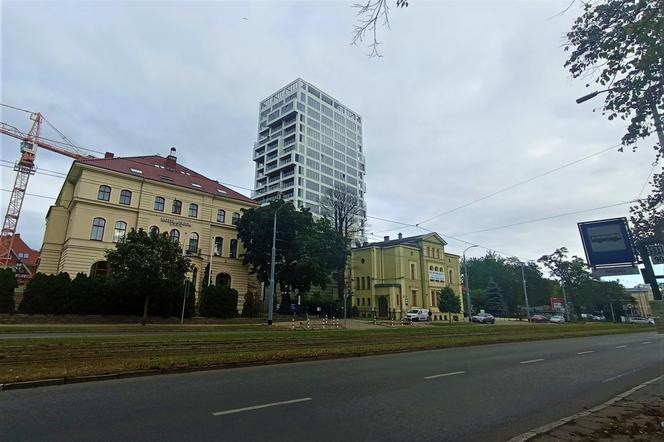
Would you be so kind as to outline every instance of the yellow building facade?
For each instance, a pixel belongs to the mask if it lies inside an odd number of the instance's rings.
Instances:
[[[194,269],[188,276],[193,283],[197,294],[201,291],[205,267],[210,264],[209,278],[212,284],[229,284],[241,295],[258,290],[256,279],[242,263],[242,244],[237,238],[236,225],[243,209],[258,206],[255,201],[179,164],[173,148],[168,157],[152,156],[117,158],[108,153],[106,158],[75,161],[70,169],[55,204],[51,206],[46,217],[46,227],[38,271],[47,274],[66,272],[72,277],[80,272],[90,274],[106,272],[105,251],[115,247],[115,243],[122,240],[131,229],[166,232],[183,246],[183,251],[191,260]]]
[[[371,317],[401,319],[411,308],[426,308],[431,310],[433,320],[444,320],[463,321],[463,312],[458,314],[440,311],[438,307],[440,292],[443,287],[450,287],[461,299],[460,256],[445,252],[446,242],[436,233],[403,238],[400,233],[397,239],[390,240],[387,236],[384,241],[364,245],[351,251],[351,267],[353,302],[359,311],[361,317]]]

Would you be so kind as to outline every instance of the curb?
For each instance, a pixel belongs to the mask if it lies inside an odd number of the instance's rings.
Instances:
[[[602,410],[626,398],[637,391],[664,378],[664,374],[654,378],[628,390],[597,406],[547,424],[533,429],[512,438],[507,441],[510,442],[524,442],[542,434],[550,431],[579,418],[587,416]]]

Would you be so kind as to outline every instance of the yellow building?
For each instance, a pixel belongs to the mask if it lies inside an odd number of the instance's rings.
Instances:
[[[634,302],[632,303],[634,314],[647,317],[652,316],[652,312],[651,303],[654,299],[652,288],[648,285],[642,284],[634,287],[625,289],[628,294],[633,298]]]
[[[388,236],[381,242],[366,244],[352,250],[351,261],[351,269],[354,304],[359,311],[361,317],[372,317],[400,319],[412,308],[426,308],[431,310],[433,320],[447,320],[462,321],[463,314],[450,314],[439,310],[438,305],[440,292],[443,287],[450,287],[456,295],[461,297],[460,256],[445,252],[446,242],[436,233],[403,238],[399,233],[398,239],[390,240]]]
[[[211,264],[210,280],[214,284],[228,284],[242,295],[257,288],[256,280],[239,258],[242,252],[236,229],[242,209],[257,206],[255,201],[236,192],[177,163],[174,148],[167,157],[147,156],[116,158],[108,153],[105,158],[74,161],[69,171],[55,204],[49,208],[38,271],[49,274],[66,272],[73,276],[80,272],[91,274],[107,272],[104,251],[114,248],[114,243],[122,241],[128,231],[140,228],[168,233],[175,240],[180,242],[193,265],[193,270],[189,275],[198,293],[201,289],[205,266]]]

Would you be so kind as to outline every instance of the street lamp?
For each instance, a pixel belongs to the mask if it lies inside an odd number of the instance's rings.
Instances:
[[[275,271],[276,249],[276,239],[277,217],[278,212],[287,205],[284,202],[280,207],[276,209],[274,213],[273,226],[272,248],[271,253],[270,285],[270,291],[268,303],[268,325],[271,326],[273,321],[273,309],[275,289]]]
[[[470,291],[468,275],[466,259],[465,255],[466,251],[470,249],[476,247],[480,247],[476,245],[471,245],[464,250],[462,254],[463,258],[462,257],[464,268],[464,276],[466,289],[467,303],[468,317],[469,323],[471,322],[472,308],[470,297]]]
[[[519,260],[521,267],[522,281],[523,285],[526,308],[528,320],[530,323],[531,319],[530,308],[529,303],[526,284],[524,268],[525,264],[523,261]]]

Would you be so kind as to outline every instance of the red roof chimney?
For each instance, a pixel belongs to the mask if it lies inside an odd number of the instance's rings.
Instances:
[[[165,162],[165,166],[170,169],[175,170],[176,166],[177,158],[175,154],[176,153],[176,149],[175,147],[171,147],[169,155],[166,157]]]

